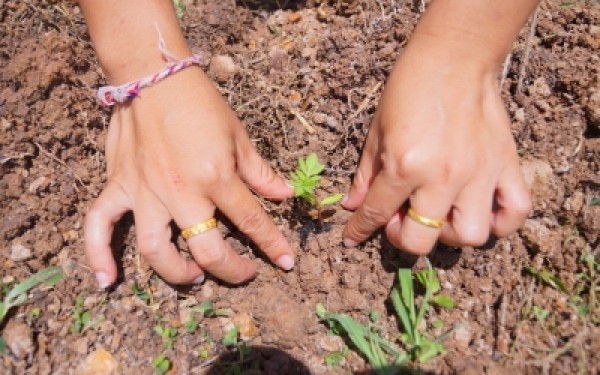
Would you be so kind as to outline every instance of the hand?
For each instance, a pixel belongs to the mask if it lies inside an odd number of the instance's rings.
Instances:
[[[275,199],[282,199],[293,195],[293,191],[256,152],[244,128],[210,81],[199,68],[191,67],[141,91],[140,96],[129,103],[115,108],[106,140],[108,183],[86,217],[85,230],[85,249],[89,263],[102,288],[112,284],[116,278],[116,267],[110,246],[112,231],[115,224],[125,212],[133,210],[138,249],[155,271],[167,281],[177,284],[201,282],[206,271],[223,280],[232,283],[241,283],[255,276],[258,268],[252,260],[241,257],[223,240],[218,230],[213,229],[192,237],[187,241],[194,260],[185,260],[178,252],[171,240],[170,224],[172,220],[182,229],[212,218],[216,207],[256,243],[273,262],[286,269],[293,268],[295,253],[247,187],[246,183],[263,196]]]
[[[458,62],[454,65],[435,56],[435,48],[421,48],[417,46],[407,50],[396,64],[382,95],[367,138],[360,163],[350,190],[343,203],[345,207],[356,211],[350,219],[344,231],[344,243],[349,247],[367,239],[378,227],[385,226],[386,235],[392,244],[411,253],[422,255],[429,253],[437,240],[453,246],[485,244],[491,231],[496,236],[505,236],[516,230],[529,214],[531,205],[528,192],[520,172],[517,153],[510,129],[510,123],[497,86],[495,70],[486,70],[472,61]],[[428,227],[405,216],[405,202],[423,217],[448,221],[441,229]]]

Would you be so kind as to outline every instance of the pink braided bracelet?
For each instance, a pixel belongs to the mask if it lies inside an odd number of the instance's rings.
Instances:
[[[134,81],[117,86],[104,86],[99,88],[97,92],[97,96],[102,106],[106,107],[111,106],[117,103],[123,103],[138,96],[141,89],[155,84],[167,77],[195,64],[200,65],[201,59],[199,55],[195,55],[181,60],[174,58],[166,49],[164,41],[160,32],[157,27],[159,35],[159,48],[163,56],[167,61],[167,66],[156,73],[145,77],[139,80]]]

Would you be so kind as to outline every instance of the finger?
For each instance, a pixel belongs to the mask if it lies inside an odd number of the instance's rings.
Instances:
[[[381,169],[381,164],[377,154],[378,138],[377,133],[375,129],[378,116],[376,116],[371,126],[371,130],[368,135],[362,155],[351,186],[348,192],[343,198],[341,203],[344,208],[351,210],[357,209],[364,200],[371,185],[375,177]]]
[[[114,182],[109,182],[103,191],[94,203],[86,215],[84,227],[84,234],[85,252],[88,263],[94,273],[100,287],[104,289],[116,281],[117,273],[116,265],[110,244],[114,227],[123,214],[130,210],[130,203],[128,197],[119,185]]]
[[[410,205],[416,213],[425,218],[437,220],[442,219],[447,220],[449,212],[457,192],[453,189],[450,191],[448,186],[433,185],[435,186],[425,186],[416,190],[410,199]],[[416,221],[410,217],[406,216],[402,222],[399,235],[393,237],[393,244],[406,251],[416,255],[425,255],[429,253],[435,244],[441,232],[441,228],[432,228]]]
[[[138,247],[141,254],[151,267],[166,281],[175,284],[188,284],[192,283],[199,284],[204,280],[204,273],[195,261],[186,259],[179,252],[171,240],[172,235],[170,225],[171,217],[168,211],[152,192],[142,188],[138,193],[137,197],[138,201],[134,211],[136,232]]]
[[[243,258],[236,252],[231,247],[223,238],[219,230],[215,228],[193,236],[187,240],[190,250],[195,260],[203,270],[224,281],[234,284],[238,284],[248,280],[256,276],[257,270],[255,262],[247,258]],[[170,209],[176,221],[180,228],[185,229],[210,219],[214,216],[215,207],[213,203],[199,198],[188,197],[188,199],[177,200],[180,202],[185,202],[185,205],[178,205]]]
[[[240,137],[239,135],[237,148],[238,152],[237,159],[238,172],[241,178],[253,188],[258,193],[264,197],[274,199],[285,199],[293,196],[294,192],[293,188],[287,184],[285,180],[274,171],[268,163],[257,152],[247,136],[245,131]]]
[[[375,178],[367,194],[362,203],[348,221],[343,233],[344,243],[347,246],[355,246],[369,237],[375,230],[388,222],[408,197],[413,188],[404,179],[397,177],[393,177],[382,170]]]
[[[492,215],[493,192],[494,188],[491,184],[481,183],[473,183],[466,186],[459,194],[452,208],[451,221],[443,228],[439,239],[446,244],[452,246],[480,246],[484,244],[488,241],[491,227]]]
[[[229,186],[228,194],[217,193],[211,196],[212,199],[222,212],[244,233],[276,264],[287,271],[294,267],[294,252],[282,234],[278,229],[259,203],[241,180],[234,178],[226,184]]]
[[[508,235],[516,231],[532,211],[532,205],[529,191],[520,171],[518,167],[509,167],[501,174],[495,193],[495,198],[497,207],[493,216],[492,227],[492,231],[496,236],[501,237]]]

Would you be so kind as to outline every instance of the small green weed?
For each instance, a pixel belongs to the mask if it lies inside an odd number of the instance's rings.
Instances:
[[[154,358],[152,362],[152,366],[156,373],[160,374],[164,374],[168,372],[168,371],[171,367],[171,363],[169,359],[164,355],[166,354],[160,354]]]
[[[104,316],[100,316],[92,321],[91,316],[91,310],[84,310],[83,305],[84,301],[82,296],[78,296],[75,301],[74,306],[72,312],[72,319],[73,321],[70,328],[71,333],[76,334],[80,334],[84,332],[88,329],[99,323],[104,320]]]
[[[349,351],[348,347],[344,346],[342,350],[333,352],[327,354],[324,359],[326,364],[330,367],[337,368],[340,366],[341,361],[345,358]]]
[[[158,324],[154,327],[154,331],[160,336],[162,337],[163,341],[163,345],[165,349],[172,349],[173,344],[177,335],[177,330],[174,328]]]
[[[5,338],[4,340],[3,336],[0,336],[0,354],[2,354],[6,349],[7,344],[6,343]]]
[[[224,374],[228,374],[237,375],[243,373],[242,366],[246,360],[247,356],[250,354],[251,350],[244,342],[239,340],[239,327],[236,325],[228,331],[225,335],[222,340],[222,344],[227,347],[236,349],[239,356],[237,360],[226,364]]]
[[[34,307],[31,311],[27,318],[27,324],[28,326],[32,326],[35,320],[37,320],[41,314],[41,309],[38,307]]]
[[[538,322],[543,323],[550,313],[549,310],[534,305],[532,309],[532,312]]]
[[[291,175],[291,184],[294,189],[295,196],[304,200],[317,210],[317,215],[313,218],[320,220],[322,219],[322,211],[324,207],[335,204],[342,199],[343,194],[337,193],[318,200],[315,190],[321,178],[321,175],[324,170],[325,166],[319,162],[316,153],[312,153],[305,158],[298,158],[298,167]]]
[[[352,343],[367,359],[378,375],[391,374],[397,373],[398,369],[410,361],[425,362],[434,357],[444,353],[442,341],[451,331],[451,330],[436,338],[431,340],[418,328],[427,313],[431,308],[431,303],[435,303],[442,307],[454,307],[454,301],[449,297],[435,294],[439,292],[440,285],[436,274],[428,261],[428,269],[415,272],[414,277],[426,290],[419,308],[416,304],[412,270],[408,269],[400,269],[398,275],[398,283],[392,290],[391,299],[403,327],[403,332],[400,338],[405,351],[380,336],[377,329],[373,324],[379,320],[379,313],[374,311],[369,314],[370,323],[366,326],[357,322],[347,314],[329,313],[321,303],[316,306],[316,314],[322,320],[327,322],[333,334],[346,334]]]
[[[600,205],[600,197],[594,197],[596,198],[592,198],[590,202],[590,206],[599,205]]]
[[[212,300],[205,300],[199,305],[191,309],[190,315],[188,319],[184,324],[184,327],[188,333],[192,333],[197,329],[200,319],[205,317],[230,316],[230,309],[215,309]]]
[[[187,12],[187,8],[185,4],[182,0],[173,0],[174,5],[176,13],[176,15],[179,20],[183,19],[183,18]]]
[[[591,320],[596,324],[600,324],[600,314],[597,314],[597,304],[600,297],[600,263],[595,255],[588,251],[586,251],[580,256],[579,261],[583,267],[583,271],[577,274],[577,281],[570,299],[570,303],[576,310],[580,316],[590,316]],[[587,296],[587,301],[583,298]]]
[[[153,303],[153,297],[151,293],[141,288],[140,287],[136,280],[132,285],[131,289],[133,294],[141,300],[145,302],[147,304],[152,305]]]
[[[3,286],[4,299],[0,304],[0,324],[2,323],[8,312],[11,308],[23,304],[27,299],[27,292],[33,288],[41,284],[44,284],[48,286],[53,286],[62,280],[64,276],[62,270],[59,266],[53,266],[41,270],[19,283],[15,285],[9,290],[7,290],[7,286]]]
[[[530,267],[525,267],[524,270],[526,272],[547,285],[565,293],[569,294],[568,290],[560,278],[555,275],[549,271],[545,270],[538,270],[534,268]]]

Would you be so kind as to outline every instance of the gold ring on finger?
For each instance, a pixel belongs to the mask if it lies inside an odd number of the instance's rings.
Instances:
[[[198,234],[208,231],[217,227],[217,221],[214,217],[207,220],[198,223],[190,227],[183,229],[181,232],[182,237],[186,240]]]
[[[417,213],[413,208],[409,208],[406,215],[416,222],[425,226],[436,229],[440,229],[445,223],[445,219],[433,219],[425,217]]]

